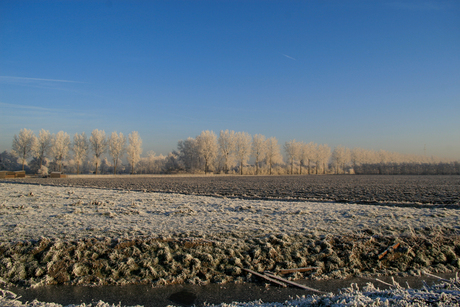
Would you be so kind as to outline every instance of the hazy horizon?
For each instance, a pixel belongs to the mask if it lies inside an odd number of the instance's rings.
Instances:
[[[460,160],[460,3],[453,1],[326,1],[103,1],[1,1],[0,9],[0,152],[11,149],[13,137],[23,128],[32,129],[37,136],[40,128],[55,133],[61,130],[71,135],[96,129],[121,132],[126,135],[137,130],[143,141],[143,155],[150,151],[165,155],[176,148],[179,140],[197,136],[204,130],[213,130],[216,134],[226,129],[277,138],[280,144],[290,140],[327,144],[332,148],[338,145],[411,154],[434,156],[454,160]]]

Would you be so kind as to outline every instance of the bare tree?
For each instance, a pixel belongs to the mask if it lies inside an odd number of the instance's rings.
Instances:
[[[293,174],[293,170],[294,162],[298,159],[299,155],[300,149],[299,143],[294,139],[285,143],[284,148],[290,167],[290,174]]]
[[[278,163],[282,163],[282,156],[280,152],[280,147],[276,138],[272,137],[266,140],[266,147],[267,149],[265,157],[265,161],[266,163],[269,167],[269,173],[271,176],[273,165],[274,165]]]
[[[63,159],[67,158],[70,146],[70,137],[66,132],[60,131],[53,137],[51,151],[53,156],[58,163],[59,167],[59,172],[61,172],[62,168],[62,163]]]
[[[129,144],[127,149],[128,161],[130,162],[131,166],[132,174],[134,174],[134,170],[136,165],[140,160],[140,156],[142,153],[142,140],[139,135],[138,131],[134,131],[128,136],[129,142]]]
[[[119,135],[118,136],[117,132],[112,132],[111,136],[109,137],[108,142],[109,152],[112,157],[113,161],[114,173],[115,175],[117,172],[117,168],[119,160],[122,158],[126,150],[126,139],[120,131]]]
[[[306,160],[307,162],[308,170],[308,174],[311,174],[311,162],[314,161],[316,154],[318,150],[318,146],[315,142],[311,142],[307,144],[302,144],[301,153],[300,152],[301,160],[301,164],[304,164]]]
[[[87,155],[87,152],[89,147],[87,138],[85,132],[83,132],[80,134],[76,133],[73,138],[73,147],[72,147],[74,154],[74,158],[75,162],[77,165],[77,174],[79,174],[80,170],[80,166]]]
[[[198,151],[203,158],[205,162],[205,175],[209,170],[209,165],[213,163],[216,157],[218,148],[217,145],[217,137],[213,131],[205,130],[207,131],[202,131],[200,135],[195,139],[197,139]]]
[[[303,142],[299,142],[298,145],[298,150],[299,168],[299,173],[301,176],[302,172],[302,167],[305,163],[306,160],[308,160],[308,149],[307,144],[306,144]]]
[[[332,155],[332,161],[334,165],[336,170],[336,174],[343,173],[345,164],[349,162],[350,158],[350,151],[349,149],[342,146],[343,145],[339,145],[333,150]]]
[[[244,165],[249,159],[251,152],[251,148],[252,136],[245,132],[239,132],[235,134],[235,152],[237,160],[240,166],[240,174],[243,175],[243,169]]]
[[[14,135],[13,141],[12,148],[15,154],[19,156],[19,161],[22,165],[22,169],[23,171],[28,157],[36,150],[37,144],[37,139],[32,130],[29,130],[25,128],[20,131],[19,136]]]
[[[223,131],[221,129],[218,141],[219,151],[223,161],[224,165],[224,170],[228,175],[229,167],[229,166],[232,162],[234,152],[235,148],[235,133],[233,130],[229,132],[229,130]]]
[[[101,131],[97,129],[96,129],[92,131],[90,138],[90,142],[91,148],[94,154],[94,158],[93,162],[95,165],[95,174],[97,174],[101,156],[103,155],[106,150],[107,147],[107,143],[105,131]]]
[[[267,150],[267,144],[265,136],[260,134],[256,134],[253,138],[252,143],[252,154],[255,158],[256,174],[257,176],[259,173],[259,169],[261,161],[263,161],[265,157]]]
[[[331,153],[330,147],[326,144],[323,144],[318,146],[317,167],[316,173],[318,174],[319,165],[322,164],[323,166],[323,174],[326,174],[326,165],[330,159]]]
[[[39,169],[41,168],[43,163],[43,159],[47,156],[52,144],[52,137],[49,131],[47,130],[41,129],[39,133],[39,136],[37,140],[37,145],[35,149],[34,156],[39,159]]]
[[[178,143],[179,160],[182,162],[186,171],[191,172],[193,171],[197,164],[198,154],[199,156],[198,149],[197,140],[193,138],[189,137],[185,140],[180,140]]]

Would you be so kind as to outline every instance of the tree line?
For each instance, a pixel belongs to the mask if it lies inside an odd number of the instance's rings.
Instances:
[[[281,146],[275,137],[268,138],[260,134],[251,135],[245,132],[221,131],[218,136],[212,131],[203,131],[197,136],[178,141],[177,148],[165,156],[150,152],[142,158],[142,140],[136,131],[129,134],[128,139],[121,133],[113,132],[107,137],[104,131],[94,129],[88,139],[85,133],[76,133],[72,140],[68,134],[62,131],[54,135],[42,128],[37,138],[31,130],[23,129],[13,138],[12,151],[0,153],[0,169],[14,170],[20,167],[28,172],[46,175],[50,170],[71,173],[140,173],[145,174],[160,173],[212,173],[249,175],[314,174],[460,174],[460,166],[458,161],[446,161],[433,157],[427,157],[423,155],[409,155],[381,150],[377,151],[358,148],[350,149],[340,145],[332,149],[326,144],[307,143],[290,139]]]
[[[1,158],[2,168],[6,169],[11,168],[15,158],[17,162],[22,166],[23,171],[27,165],[29,170],[38,174],[47,175],[50,167],[55,171],[61,172],[65,169],[72,172],[79,174],[82,167],[85,173],[93,172],[89,170],[94,168],[94,173],[98,175],[98,171],[103,163],[112,165],[114,173],[117,174],[117,167],[125,153],[133,174],[136,164],[139,162],[142,151],[142,141],[137,131],[135,131],[129,134],[128,139],[121,133],[113,132],[108,138],[103,130],[94,129],[88,139],[85,132],[74,134],[72,142],[69,135],[65,131],[60,131],[56,134],[52,134],[48,131],[43,129],[39,132],[38,138],[31,130],[26,129],[22,129],[18,135],[14,135],[11,152],[3,152]],[[102,158],[107,151],[112,159],[112,164],[108,162],[107,157]]]

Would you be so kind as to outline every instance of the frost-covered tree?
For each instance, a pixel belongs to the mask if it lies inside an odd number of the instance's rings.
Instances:
[[[269,174],[272,175],[272,170],[274,165],[283,162],[281,153],[280,152],[280,147],[276,138],[272,137],[266,140],[266,149],[265,162],[269,167]]]
[[[307,162],[308,169],[307,173],[311,175],[311,162],[314,161],[315,156],[318,149],[318,145],[313,142],[311,142],[307,144],[302,143],[300,151],[300,156],[301,166],[306,164],[304,163]]]
[[[48,130],[41,129],[39,133],[39,137],[37,139],[37,145],[35,149],[34,156],[39,159],[39,162],[38,169],[40,169],[43,163],[43,159],[46,158],[51,148],[52,144],[52,136]]]
[[[164,166],[164,171],[167,173],[177,173],[181,168],[180,164],[181,162],[179,158],[179,153],[176,151],[172,151],[166,156]]]
[[[101,157],[104,153],[106,151],[107,145],[106,135],[104,130],[102,130],[94,129],[91,134],[90,139],[89,138],[91,148],[93,152],[93,163],[95,166],[95,174],[99,173],[98,172],[98,165],[99,165],[101,161]]]
[[[142,140],[139,135],[138,131],[134,131],[128,136],[129,142],[129,144],[127,150],[128,160],[131,165],[131,173],[134,174],[135,167],[136,165],[140,160],[140,156],[142,153]]]
[[[232,131],[226,130],[225,131],[221,130],[220,133],[218,141],[219,151],[223,164],[225,174],[229,172],[229,167],[232,163],[234,153],[235,149],[235,133],[232,129]]]
[[[265,157],[267,150],[267,144],[265,136],[260,134],[256,134],[253,138],[252,143],[252,154],[255,158],[256,175],[260,174],[259,173],[259,169],[261,161],[263,161]]]
[[[59,172],[61,172],[62,168],[62,161],[67,158],[70,147],[71,142],[70,141],[70,137],[66,132],[60,131],[52,138],[52,140],[51,153],[57,163],[58,163],[59,167]]]
[[[198,149],[197,140],[193,138],[189,137],[185,140],[180,140],[178,143],[178,152],[179,156],[178,158],[183,165],[187,172],[192,172],[197,166],[197,162],[199,154]]]
[[[119,160],[122,158],[126,150],[126,137],[124,137],[122,133],[117,134],[117,132],[112,132],[112,133],[108,140],[108,144],[109,152],[112,157],[113,161],[114,174],[118,173],[117,172],[117,168]]]
[[[285,142],[284,148],[288,162],[290,166],[290,174],[293,174],[294,164],[295,161],[298,160],[300,149],[300,143],[298,142],[295,140],[296,139]]]
[[[74,154],[74,159],[77,169],[76,171],[78,175],[80,172],[80,166],[86,157],[87,156],[87,152],[89,147],[87,138],[85,132],[83,132],[80,134],[76,133],[73,138],[73,147],[72,147]]]
[[[143,157],[139,162],[138,169],[141,173],[146,173],[151,174],[160,173],[163,171],[166,157],[162,155],[156,156],[155,152],[153,151],[149,151],[147,155],[147,157]]]
[[[204,160],[205,164],[204,169],[206,175],[209,170],[209,166],[213,164],[217,155],[218,146],[217,145],[217,137],[213,131],[205,130],[207,131],[202,131],[200,135],[195,139],[197,139],[198,151],[200,155]]]
[[[322,144],[318,146],[317,157],[316,162],[317,160],[316,167],[316,174],[318,174],[318,170],[321,164],[322,164],[323,172],[323,174],[326,174],[326,171],[327,167],[326,167],[331,155],[331,151],[330,147],[326,144]]]
[[[240,167],[240,174],[243,175],[243,170],[244,164],[246,164],[249,159],[251,152],[251,147],[252,139],[251,135],[245,132],[239,132],[235,134],[235,153],[238,163]]]
[[[108,157],[104,157],[102,160],[101,158],[100,169],[101,174],[104,174],[109,172],[112,166],[110,162],[107,158]]]
[[[14,153],[19,157],[18,161],[22,164],[22,171],[26,163],[31,154],[36,151],[37,143],[37,139],[32,130],[29,130],[25,128],[20,131],[19,136],[14,135],[12,147]]]
[[[18,160],[17,155],[12,153],[5,150],[0,155],[0,170],[8,170],[13,171],[18,170],[21,166],[18,162]]]
[[[335,147],[332,153],[332,160],[334,167],[335,165],[336,174],[343,173],[344,171],[345,164],[349,163],[350,157],[350,150],[341,145],[337,145],[339,146]]]

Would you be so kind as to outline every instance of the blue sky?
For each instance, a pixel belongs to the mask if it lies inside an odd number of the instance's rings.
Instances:
[[[176,148],[178,140],[194,137],[204,130],[232,130],[277,137],[281,144],[291,139],[302,141],[371,149],[423,154],[426,143],[426,154],[460,160],[460,2],[456,1],[223,1],[23,1],[1,0],[0,8],[0,151],[10,150],[13,136],[25,127],[37,133],[42,128],[53,133],[63,130],[71,135],[85,131],[89,135],[93,129],[124,132],[138,131],[144,143],[144,154],[151,150],[164,155]]]

